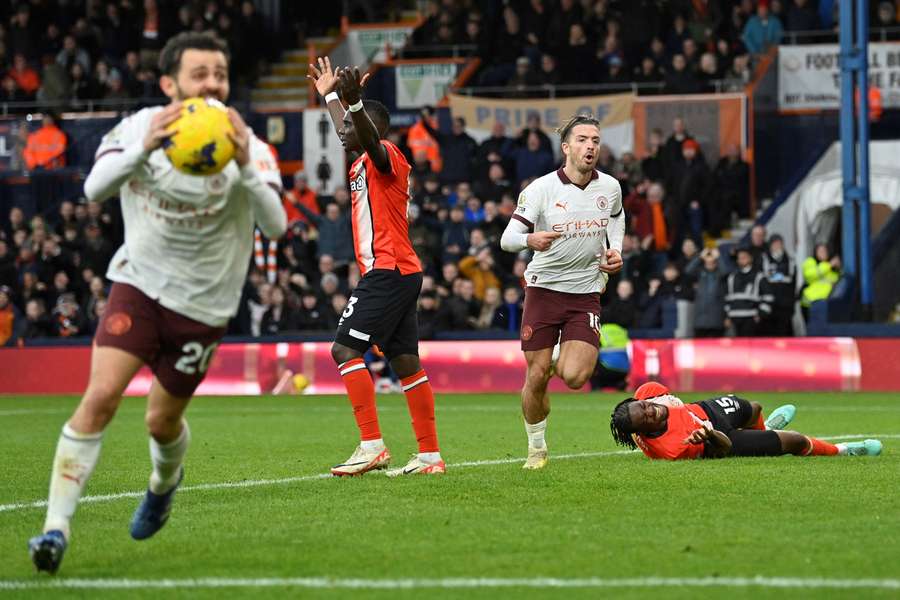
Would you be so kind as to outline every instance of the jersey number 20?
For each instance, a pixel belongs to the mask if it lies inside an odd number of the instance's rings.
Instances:
[[[218,345],[217,341],[204,348],[199,342],[187,342],[182,348],[183,355],[178,360],[175,365],[175,369],[181,372],[192,376],[198,372],[202,374],[206,372],[212,357]]]

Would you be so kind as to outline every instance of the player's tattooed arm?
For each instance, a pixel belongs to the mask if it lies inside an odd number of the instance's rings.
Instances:
[[[386,173],[390,172],[391,166],[387,151],[381,142],[381,136],[365,109],[361,107],[357,110],[352,109],[362,101],[362,91],[369,74],[361,75],[358,67],[342,69],[339,74],[340,81],[339,85],[340,95],[350,108],[349,113],[359,142],[363,149],[369,156],[379,171]]]
[[[336,132],[343,126],[343,118],[345,109],[339,97],[327,97],[332,93],[338,94],[339,73],[340,69],[333,70],[330,61],[328,57],[321,57],[317,59],[318,66],[309,63],[309,71],[307,77],[313,81],[317,92],[326,100],[326,105],[333,123]]]

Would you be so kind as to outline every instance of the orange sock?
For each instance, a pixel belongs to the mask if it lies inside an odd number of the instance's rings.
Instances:
[[[810,449],[803,455],[808,456],[812,455],[817,456],[830,456],[837,455],[839,452],[837,446],[827,442],[806,435],[808,441],[810,442]]]
[[[406,396],[413,427],[417,440],[420,453],[431,452],[439,452],[436,430],[434,412],[435,401],[433,391],[424,369],[414,374],[401,380],[401,385]]]
[[[760,430],[765,430],[765,424],[764,415],[761,410],[757,420],[749,429]]]
[[[375,388],[371,377],[362,358],[356,358],[338,365],[339,370],[347,390],[348,396],[353,407],[355,418],[363,441],[376,440],[382,438],[379,426],[375,398]]]

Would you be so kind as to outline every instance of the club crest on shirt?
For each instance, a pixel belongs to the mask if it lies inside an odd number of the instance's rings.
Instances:
[[[596,201],[598,209],[603,210],[607,209],[608,207],[608,201],[606,197],[604,196],[599,196]]]
[[[205,183],[206,190],[213,195],[219,195],[223,193],[227,185],[227,176],[223,173],[217,173],[217,174],[207,177]]]
[[[524,207],[526,203],[526,198],[524,192],[521,192],[518,198],[518,206],[520,207]]]

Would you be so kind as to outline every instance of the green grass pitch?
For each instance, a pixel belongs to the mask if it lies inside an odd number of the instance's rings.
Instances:
[[[177,494],[170,522],[154,539],[137,543],[128,536],[128,521],[139,499],[132,496],[82,503],[73,522],[73,540],[57,578],[35,574],[26,553],[26,540],[40,530],[45,508],[27,505],[46,499],[51,461],[60,427],[78,401],[72,397],[0,397],[0,506],[0,597],[249,597],[482,598],[513,597],[726,598],[896,598],[900,591],[900,403],[896,395],[855,393],[745,394],[770,410],[787,401],[799,407],[792,428],[808,434],[837,438],[869,434],[883,440],[882,457],[791,457],[664,463],[615,448],[608,431],[608,416],[619,395],[555,395],[548,430],[551,463],[544,471],[524,472],[520,467],[526,444],[517,396],[509,395],[443,395],[438,397],[438,429],[448,473],[444,476],[389,479],[377,473],[354,479],[316,477],[354,450],[356,432],[349,405],[344,397],[199,398],[188,409],[193,438],[186,464],[185,489]],[[101,458],[86,493],[90,496],[143,491],[150,471],[142,399],[126,399],[105,436]],[[402,395],[379,396],[382,431],[400,466],[416,447]],[[56,589],[45,586],[71,579],[111,582],[132,587]],[[409,579],[447,580],[463,588],[403,589]],[[813,585],[820,580],[875,581],[871,587],[823,588]],[[148,582],[198,580],[193,587],[151,588]],[[711,578],[737,578],[733,584],[702,587]],[[235,578],[249,580],[241,587],[213,588]],[[244,481],[245,487],[224,487],[218,484]],[[763,586],[743,578],[765,577]]]

